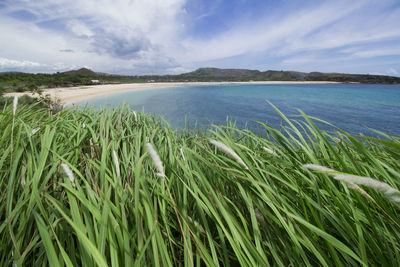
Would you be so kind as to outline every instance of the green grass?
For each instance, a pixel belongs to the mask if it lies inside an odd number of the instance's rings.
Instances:
[[[391,201],[383,194],[373,189],[362,187],[370,198],[325,174],[307,170],[301,166],[307,163],[319,164],[345,173],[371,177],[400,189],[400,138],[388,136],[382,139],[355,137],[339,130],[335,133],[327,133],[316,128],[312,119],[302,114],[307,122],[290,120],[281,114],[287,125],[280,130],[261,124],[268,138],[262,138],[246,130],[239,130],[234,125],[216,126],[216,130],[193,132],[188,130],[177,132],[149,115],[138,113],[136,120],[134,113],[126,107],[96,112],[89,110],[68,109],[53,115],[49,110],[27,106],[18,107],[13,127],[12,106],[6,106],[0,115],[0,220],[0,266],[169,266],[173,265],[192,266],[306,266],[358,266],[363,265],[400,266],[400,223],[399,204]],[[210,143],[211,139],[220,141],[235,151],[249,169],[247,170]],[[160,156],[166,176],[159,178],[146,146],[147,141],[151,143]],[[74,174],[73,184],[60,166],[65,162]],[[262,147],[272,148],[279,156],[268,154]],[[117,154],[118,169],[113,158],[113,151]],[[31,136],[32,129],[40,127],[38,132]]]

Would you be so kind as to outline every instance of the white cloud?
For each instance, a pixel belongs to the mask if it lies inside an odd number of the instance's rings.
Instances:
[[[368,58],[382,56],[400,56],[400,49],[398,48],[383,48],[381,49],[374,49],[368,50],[370,49],[365,49],[358,51],[354,52],[352,55],[356,57],[364,58]]]
[[[366,42],[374,42],[384,40],[388,38],[400,38],[400,22],[396,16],[381,15],[375,18],[371,17],[367,20],[357,14],[380,2],[371,0],[369,1],[356,1],[352,2],[346,1],[323,2],[320,4],[314,3],[314,7],[306,6],[302,9],[285,11],[273,17],[269,17],[262,20],[249,22],[238,28],[234,28],[218,36],[211,40],[201,41],[194,39],[185,40],[186,53],[180,55],[182,62],[186,59],[190,61],[216,60],[222,58],[263,51],[270,56],[286,56],[303,51],[329,49]]]
[[[90,65],[96,71],[133,74],[177,72],[203,66],[211,62],[217,66],[227,59],[238,57],[254,58],[254,62],[241,67],[268,66],[272,59],[280,58],[280,62],[270,67],[302,70],[302,65],[308,68],[317,67],[330,62],[349,62],[353,60],[367,60],[384,55],[400,55],[396,40],[400,42],[400,9],[393,8],[388,9],[396,0],[377,0],[349,1],[345,0],[305,2],[301,7],[285,6],[285,2],[281,4],[281,9],[268,16],[241,20],[237,19],[236,23],[228,26],[228,30],[214,35],[211,39],[197,38],[196,32],[186,32],[185,21],[199,20],[199,16],[191,18],[185,7],[187,0],[84,0],[44,0],[40,1],[8,0],[5,8],[0,10],[0,34],[2,38],[0,45],[0,55],[13,60],[36,62],[41,66],[31,66],[32,70],[42,67],[44,71],[62,70],[78,66]],[[37,20],[30,22],[9,18],[6,13],[19,10],[26,10],[34,14]],[[232,59],[232,67],[242,64]],[[217,9],[211,9],[203,14],[215,13]],[[341,71],[339,63],[335,66]],[[330,51],[337,50],[335,54]]]
[[[15,60],[4,58],[0,58],[0,69],[11,68],[25,68],[40,67],[41,65],[40,63],[24,60],[23,61]]]
[[[14,0],[7,3],[7,8],[0,11],[0,33],[4,42],[0,42],[0,53],[16,59],[28,58],[33,61],[41,62],[43,66],[49,67],[58,62],[57,66],[81,66],[87,64],[92,65],[95,70],[104,71],[115,70],[130,74],[134,71],[140,71],[139,66],[144,67],[147,61],[158,72],[162,72],[166,69],[176,67],[176,63],[170,56],[170,47],[174,47],[179,43],[178,36],[182,26],[178,16],[184,12],[183,7],[185,0],[146,0],[128,1],[124,0],[106,1],[91,0],[79,1],[62,0],[54,1],[46,0],[38,2],[19,0]],[[38,19],[33,22],[20,21],[6,16],[7,12],[23,9],[35,14]]]
[[[75,33],[91,36],[95,30],[99,33],[104,32],[111,32],[127,37],[126,29],[142,32],[152,42],[159,44],[168,42],[168,40],[173,40],[179,30],[181,24],[178,20],[178,15],[183,12],[183,6],[186,0],[138,0],[134,1],[122,0],[115,0],[111,1],[103,0],[87,0],[83,1],[75,0],[60,0],[56,1],[46,0],[38,2],[23,1],[13,0],[14,5],[20,5],[32,12],[36,14],[40,14],[42,20],[63,19],[74,18],[70,24],[70,28]],[[90,22],[90,25],[83,22],[85,19]]]
[[[388,69],[387,72],[388,74],[398,76],[399,74],[399,72],[394,68],[392,67]]]
[[[72,20],[67,23],[68,28],[75,34],[80,37],[90,37],[94,35],[94,33],[83,23],[77,20]]]

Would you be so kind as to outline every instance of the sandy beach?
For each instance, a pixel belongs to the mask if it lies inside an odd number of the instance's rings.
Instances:
[[[286,82],[282,81],[254,81],[250,82],[198,82],[154,83],[141,83],[119,84],[112,84],[96,85],[73,87],[52,88],[43,90],[43,94],[48,96],[52,99],[59,102],[61,104],[67,104],[76,102],[95,97],[136,90],[140,90],[156,88],[163,88],[181,86],[204,85],[233,84],[318,84],[335,83],[337,82],[315,81],[298,81],[293,82],[289,81]],[[20,96],[25,95],[38,96],[30,92],[16,92],[7,94],[4,96]]]

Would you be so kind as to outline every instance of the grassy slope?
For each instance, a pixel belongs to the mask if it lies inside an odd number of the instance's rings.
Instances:
[[[12,107],[7,106],[0,117],[0,147],[3,152],[0,156],[0,266],[9,266],[13,263],[26,266],[46,265],[48,260],[53,266],[132,266],[205,265],[284,266],[320,265],[325,266],[364,265],[399,266],[400,215],[398,205],[373,189],[364,188],[373,200],[324,174],[308,171],[300,166],[305,163],[315,163],[348,173],[373,177],[400,189],[400,146],[398,137],[383,144],[370,142],[366,145],[343,133],[335,134],[344,140],[332,146],[332,137],[308,124],[293,122],[293,127],[284,128],[287,134],[263,125],[270,138],[265,139],[232,127],[217,127],[217,131],[196,134],[187,132],[177,133],[145,114],[135,114],[127,108],[94,112],[69,109],[52,116],[50,111],[19,106],[13,125]],[[250,170],[245,169],[210,144],[209,139],[216,139],[231,147],[243,160]],[[146,142],[150,142],[158,152],[165,169],[165,178],[157,177],[151,158],[146,150]],[[60,167],[64,162],[72,169],[75,179],[73,185]],[[262,147],[272,148],[280,157],[267,154]],[[40,131],[31,136],[31,130],[40,126]],[[119,160],[113,160],[113,150]]]

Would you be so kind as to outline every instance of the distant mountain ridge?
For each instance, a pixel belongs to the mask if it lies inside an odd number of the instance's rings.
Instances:
[[[87,68],[81,68],[77,70],[65,71],[67,72],[61,72],[61,74],[72,76],[89,77],[95,76],[99,75],[99,74]]]
[[[189,76],[220,77],[244,77],[253,75],[257,75],[261,72],[257,70],[239,69],[228,69],[208,68],[200,68],[192,72],[182,74],[182,75]]]
[[[81,68],[81,69],[51,74],[35,74],[19,72],[4,72],[0,73],[0,92],[21,91],[31,91],[39,88],[87,85],[93,84],[93,80],[97,80],[101,83],[132,83],[155,82],[226,82],[249,81],[323,81],[349,83],[393,84],[400,84],[400,77],[387,76],[383,75],[353,74],[310,72],[285,71],[269,70],[265,71],[242,69],[200,68],[194,71],[177,75],[149,75],[135,76],[110,74],[95,72],[87,68]]]
[[[236,80],[273,81],[324,81],[347,82],[372,83],[400,83],[400,78],[391,76],[380,75],[358,74],[329,73],[313,72],[308,73],[304,72],[290,71],[281,71],[271,70],[263,71],[243,69],[229,69],[207,68],[200,68],[192,72],[186,73],[180,75],[189,78],[194,79],[198,78],[204,80],[205,78],[217,80]]]

